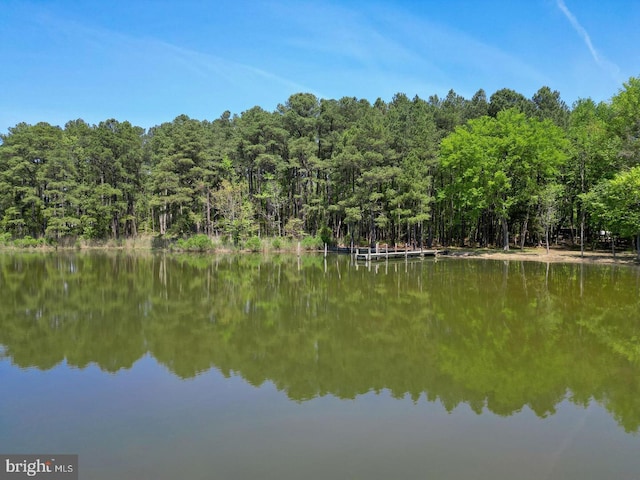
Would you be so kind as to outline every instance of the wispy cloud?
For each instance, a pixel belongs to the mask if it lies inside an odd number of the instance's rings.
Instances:
[[[225,58],[212,53],[195,50],[152,37],[137,36],[108,29],[79,23],[51,16],[41,17],[41,22],[95,51],[99,56],[126,59],[136,58],[139,65],[144,66],[151,72],[156,68],[168,73],[173,65],[176,71],[187,71],[192,75],[200,78],[217,82],[222,79],[230,85],[237,86],[248,83],[250,79],[295,92],[303,91],[314,93],[311,89],[293,79],[259,67]]]
[[[448,25],[432,21],[425,17],[416,17],[405,11],[398,10],[380,9],[378,13],[379,21],[385,24],[385,30],[394,32],[403,45],[411,46],[411,51],[420,58],[420,63],[426,67],[422,74],[434,74],[440,84],[445,86],[447,90],[457,85],[465,90],[457,92],[471,96],[478,88],[501,88],[516,83],[529,87],[547,84],[549,80],[546,75],[523,59],[499,45],[487,43],[467,32]]]
[[[419,61],[420,57],[396,39],[379,31],[370,12],[338,5],[324,4],[303,4],[304,15],[293,16],[290,20],[295,27],[295,33],[289,36],[286,41],[290,46],[301,50],[318,52],[336,59],[346,59],[353,64],[368,68],[383,68],[395,64]],[[279,15],[287,15],[292,7],[275,4],[271,9]]]
[[[546,76],[522,59],[497,46],[484,43],[470,34],[414,14],[404,8],[373,4],[358,9],[324,2],[321,8],[314,4],[304,3],[304,14],[289,18],[294,25],[292,32],[282,38],[290,49],[300,53],[300,58],[312,58],[323,64],[331,65],[332,77],[345,79],[345,85],[360,85],[360,92],[376,91],[378,95],[401,91],[413,95],[444,94],[453,87],[462,95],[471,95],[479,88],[501,88],[510,83],[525,83],[528,88],[549,83]],[[290,9],[286,3],[272,9],[285,18]],[[308,64],[309,70],[315,70],[314,64]]]
[[[239,75],[243,76],[250,75],[279,84],[287,88],[297,92],[301,91],[314,93],[310,88],[295,81],[266,70],[238,62],[228,60],[218,56],[181,47],[160,40],[152,39],[143,40],[150,48],[161,50],[165,55],[169,53],[175,61],[183,64],[189,68],[194,72],[202,76],[209,76],[212,74],[223,77],[229,82],[236,82]]]
[[[564,2],[564,0],[555,0],[558,7],[568,20],[574,29],[582,39],[587,47],[591,55],[598,66],[610,72],[615,77],[619,76],[620,68],[616,65],[600,55],[593,44],[590,36],[586,29],[582,26],[575,16],[568,8]]]
[[[572,13],[567,7],[563,0],[557,0],[557,4],[558,8],[562,11],[578,34],[580,35],[585,43],[596,63],[601,64],[602,61],[598,53],[595,49],[593,45],[590,37],[588,33],[584,27],[580,24],[576,18]]]

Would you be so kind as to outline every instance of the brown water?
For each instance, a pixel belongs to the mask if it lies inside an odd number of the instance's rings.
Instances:
[[[349,256],[332,257],[184,256],[77,254],[0,254],[0,453],[79,453],[81,479],[418,479],[640,479],[640,272],[638,268],[447,259],[356,265]]]

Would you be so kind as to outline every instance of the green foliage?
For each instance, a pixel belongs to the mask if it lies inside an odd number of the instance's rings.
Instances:
[[[620,152],[620,157],[624,166],[632,167],[640,164],[640,77],[633,77],[623,84],[623,88],[612,98],[611,105],[611,109],[613,114],[609,124],[611,131],[620,139],[622,146]]]
[[[538,218],[544,234],[546,248],[549,253],[549,232],[560,220],[560,207],[561,199],[564,193],[564,188],[560,185],[550,183],[543,188],[539,195],[538,208]]]
[[[550,87],[544,86],[535,93],[532,98],[534,114],[539,120],[550,120],[556,125],[563,128],[567,126],[569,119],[569,109],[563,100],[561,100],[559,91],[551,91]]]
[[[321,237],[317,236],[313,237],[309,236],[302,237],[301,244],[302,248],[306,250],[320,250],[324,248],[324,243]]]
[[[567,159],[568,142],[563,131],[549,121],[541,121],[527,117],[514,109],[498,111],[497,118],[483,117],[469,122],[444,139],[441,144],[441,167],[453,179],[442,192],[441,201],[454,203],[458,208],[461,220],[473,224],[483,215],[491,214],[496,216],[503,225],[503,238],[505,250],[509,247],[507,222],[523,212],[528,216],[534,205],[531,200],[535,200],[547,184],[557,178],[561,167]]]
[[[272,239],[271,243],[271,247],[276,250],[280,250],[282,248],[283,244],[283,242],[281,238],[279,237],[275,237],[277,238]]]
[[[331,246],[335,245],[335,240],[332,236],[332,232],[330,228],[326,225],[321,228],[319,232],[319,236],[323,245],[326,244]]]
[[[505,88],[495,92],[490,98],[490,102],[488,106],[488,114],[493,117],[496,118],[500,112],[513,109],[528,116],[532,114],[535,108],[534,103],[519,93],[511,89]]]
[[[25,237],[13,240],[13,246],[20,248],[32,248],[41,247],[45,245],[45,239],[41,238],[35,239],[28,235],[25,236]]]
[[[218,224],[222,231],[232,240],[234,245],[238,246],[241,240],[245,239],[254,232],[256,227],[253,217],[253,206],[248,197],[247,186],[243,183],[234,184],[223,179],[220,189],[213,193],[213,198],[215,203],[215,207],[220,214]]]
[[[193,236],[186,239],[181,238],[177,240],[176,244],[176,248],[180,250],[187,251],[193,251],[202,252],[210,250],[213,248],[213,244],[208,236],[204,234],[199,234]]]
[[[262,244],[261,239],[257,236],[253,236],[249,238],[248,238],[245,243],[245,248],[253,252],[257,252],[261,251]]]
[[[290,218],[287,222],[285,229],[285,234],[292,238],[298,239],[302,238],[305,234],[304,229],[304,223],[301,219],[297,218]]]
[[[451,89],[444,99],[434,95],[425,100],[398,93],[388,102],[352,98],[320,99],[309,93],[295,93],[270,113],[257,105],[236,116],[227,111],[214,121],[199,121],[184,115],[146,130],[111,118],[92,126],[81,120],[69,121],[63,129],[45,123],[16,125],[0,138],[0,230],[18,239],[27,235],[62,244],[66,236],[100,240],[137,237],[141,232],[187,238],[199,232],[239,247],[251,236],[300,238],[318,235],[327,243],[374,242],[474,242],[494,244],[513,233],[539,232],[539,197],[547,184],[562,184],[566,187],[558,203],[558,224],[593,226],[582,199],[594,186],[639,163],[640,79],[631,78],[609,103],[596,104],[588,98],[579,100],[570,112],[558,93],[543,85],[530,99],[507,88],[491,94],[490,101],[481,89],[468,100]]]
[[[617,235],[624,237],[635,237],[640,241],[640,165],[617,174],[614,178],[600,183],[583,196],[585,203],[594,216],[595,221],[601,226]],[[640,259],[640,245],[638,245],[638,255]]]

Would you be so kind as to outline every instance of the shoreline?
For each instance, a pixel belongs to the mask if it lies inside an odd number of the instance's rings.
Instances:
[[[533,247],[522,250],[518,248],[507,251],[500,250],[453,247],[445,249],[436,249],[440,252],[447,250],[447,254],[439,253],[438,257],[462,259],[478,259],[524,261],[533,261],[547,263],[621,264],[625,265],[640,266],[636,251],[623,251],[617,252],[615,258],[611,252],[602,250],[596,251],[586,250],[582,258],[580,250],[564,248],[551,248],[548,255],[545,248]],[[259,254],[267,255],[276,254],[298,254],[298,249],[264,249],[257,252],[245,249],[217,248],[200,252],[195,251],[158,249],[144,244],[130,245],[95,245],[78,247],[58,247],[46,246],[28,247],[0,246],[0,254],[7,253],[19,253],[82,252],[97,251],[139,253],[164,252],[176,254]],[[301,254],[321,254],[324,250],[303,250]]]
[[[527,261],[534,261],[546,263],[575,263],[598,264],[620,264],[638,266],[637,253],[632,251],[626,251],[616,252],[615,259],[611,251],[596,251],[586,250],[582,258],[580,250],[559,248],[551,248],[548,255],[545,248],[525,248],[524,250],[516,249],[505,251],[501,250],[479,249],[451,248],[447,256],[454,258],[464,258],[481,259]]]

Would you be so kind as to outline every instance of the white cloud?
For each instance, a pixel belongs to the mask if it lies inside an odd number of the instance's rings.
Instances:
[[[322,7],[304,2],[303,14],[288,17],[292,28],[286,29],[280,39],[318,79],[324,78],[326,69],[330,65],[332,79],[324,79],[325,83],[336,83],[331,80],[341,78],[344,89],[357,87],[360,94],[366,96],[374,91],[374,97],[385,93],[403,91],[410,96],[418,94],[424,98],[432,94],[445,94],[451,88],[464,95],[470,96],[479,88],[500,88],[513,84],[522,84],[529,88],[549,83],[548,77],[522,59],[499,47],[485,43],[467,33],[413,14],[405,9],[376,4],[357,9],[323,2]],[[271,4],[275,16],[286,15],[288,4],[283,5]]]
[[[269,71],[249,65],[228,60],[214,55],[193,50],[181,47],[158,40],[147,40],[146,43],[152,48],[159,49],[165,54],[170,54],[175,61],[184,64],[194,71],[203,76],[208,76],[211,74],[224,77],[228,82],[232,83],[236,82],[238,77],[250,75],[258,77],[264,80],[271,81],[292,90],[299,92],[303,91],[313,93],[311,89],[292,80],[278,75]]]
[[[550,82],[548,77],[526,61],[501,46],[484,42],[468,32],[440,23],[435,22],[423,17],[414,17],[405,11],[382,9],[377,13],[381,22],[385,22],[385,31],[396,32],[396,37],[401,40],[403,45],[411,46],[411,51],[421,59],[418,64],[424,67],[422,74],[431,74],[434,80],[447,90],[455,87],[457,93],[470,96],[479,88],[501,88],[514,85],[529,87],[542,85]]]
[[[290,78],[286,78],[273,72],[240,62],[234,61],[215,55],[176,45],[156,38],[135,36],[99,27],[85,25],[49,16],[41,20],[50,28],[56,29],[72,39],[86,45],[102,58],[110,58],[115,62],[136,59],[137,65],[147,66],[152,73],[155,68],[165,73],[184,70],[204,80],[208,79],[217,83],[221,79],[234,86],[248,83],[251,79],[291,91],[298,91],[312,92],[312,90]],[[139,72],[131,72],[132,75],[143,75]]]
[[[598,66],[607,71],[616,79],[620,73],[620,68],[616,65],[608,60],[598,53],[593,44],[590,35],[564,3],[564,0],[556,0],[557,5],[558,7],[569,21],[574,29],[583,40],[595,62]]]

